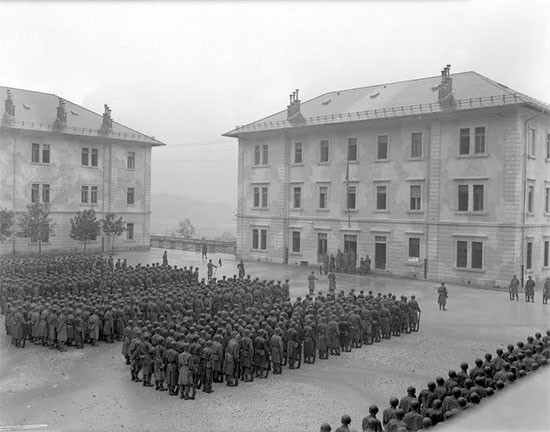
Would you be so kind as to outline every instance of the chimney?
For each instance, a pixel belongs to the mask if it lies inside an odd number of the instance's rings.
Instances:
[[[445,103],[448,99],[452,98],[452,79],[450,76],[450,70],[451,66],[449,63],[441,72],[441,83],[438,87],[438,103]]]
[[[15,105],[13,101],[13,97],[10,89],[7,89],[7,97],[5,101],[5,111],[8,115],[13,116],[15,116]]]
[[[104,110],[103,116],[102,129],[105,130],[112,130],[112,125],[111,110],[106,103],[104,106],[105,112]]]
[[[287,107],[287,119],[289,120],[295,116],[300,112],[300,100],[298,99],[298,95],[299,91],[297,88],[290,96],[289,94],[290,103]]]
[[[59,105],[57,108],[57,117],[56,121],[62,124],[66,124],[67,120],[67,114],[65,108],[65,102],[63,99],[59,98]]]

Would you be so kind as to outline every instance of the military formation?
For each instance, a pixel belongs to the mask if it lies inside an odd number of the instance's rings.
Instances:
[[[414,386],[407,387],[407,394],[400,399],[396,397],[390,398],[388,407],[383,410],[379,419],[379,408],[375,405],[369,406],[369,414],[362,419],[362,432],[413,432],[424,429],[428,429],[459,415],[464,411],[479,405],[488,397],[507,388],[521,378],[529,375],[543,367],[547,367],[550,359],[550,329],[544,337],[540,332],[528,337],[525,342],[521,341],[515,345],[509,344],[506,349],[498,348],[494,357],[491,353],[486,353],[483,359],[476,359],[472,368],[468,363],[461,363],[459,371],[449,370],[447,377],[439,376],[418,393]],[[335,430],[339,432],[350,431],[351,416],[344,414],[341,419],[341,425]],[[320,428],[320,432],[331,432],[332,428],[328,423],[323,423]]]
[[[295,369],[357,348],[407,333],[419,331],[420,308],[415,298],[360,291],[308,295],[291,302],[289,282],[261,281],[247,275],[199,280],[197,269],[169,265],[166,258],[162,264],[128,266],[127,262],[93,255],[76,255],[59,257],[15,258],[3,260],[0,272],[2,312],[6,314],[6,329],[15,347],[24,347],[27,340],[55,349],[64,350],[71,346],[78,348],[102,342],[122,341],[122,353],[130,370],[132,380],[185,399],[193,399],[198,388],[207,393],[213,392],[213,383],[225,383],[229,386],[237,386],[240,381],[249,382],[283,372],[283,367]]]

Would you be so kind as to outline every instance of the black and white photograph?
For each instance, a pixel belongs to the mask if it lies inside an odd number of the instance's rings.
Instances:
[[[284,432],[549,431],[550,419],[550,0],[337,0],[76,1],[0,0],[0,431],[125,432],[207,431],[212,432]]]

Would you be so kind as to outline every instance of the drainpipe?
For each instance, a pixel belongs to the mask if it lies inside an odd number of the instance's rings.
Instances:
[[[524,121],[524,144],[523,161],[522,184],[522,214],[521,247],[521,286],[524,287],[525,267],[525,236],[526,214],[527,175],[528,144],[528,135],[529,137],[528,123],[535,118],[539,116],[539,114],[537,114],[531,117],[530,117]]]
[[[427,137],[426,160],[426,181],[425,194],[426,198],[425,221],[424,225],[425,247],[424,272],[424,279],[427,279],[428,268],[429,244],[429,224],[428,219],[430,216],[429,208],[430,210],[430,203],[429,199],[430,195],[430,173],[431,163],[430,165],[431,157],[430,153],[431,151],[431,126],[427,126]]]
[[[13,183],[12,196],[13,202],[12,206],[14,219],[16,214],[15,210],[16,202],[16,140],[16,136],[13,136]],[[12,233],[12,251],[14,256],[16,253],[16,237],[15,233]],[[14,225],[18,222],[14,221]]]

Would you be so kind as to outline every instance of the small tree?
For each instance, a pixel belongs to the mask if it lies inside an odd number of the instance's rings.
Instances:
[[[84,251],[86,251],[87,242],[90,240],[95,240],[99,234],[100,230],[100,221],[96,217],[95,211],[92,209],[80,211],[70,220],[71,226],[70,236],[72,239],[84,242]]]
[[[5,209],[0,209],[0,243],[5,239],[10,237],[13,233],[12,229],[14,224],[13,213],[12,211]]]
[[[43,241],[48,239],[50,235],[54,234],[54,229],[55,224],[49,216],[49,206],[46,204],[35,203],[27,205],[27,213],[21,216],[18,220],[18,225],[19,229],[16,234],[18,236],[24,238],[29,238],[33,241],[38,241],[39,253],[41,253],[41,246]]]
[[[184,238],[187,239],[191,238],[196,235],[196,230],[191,221],[187,218],[183,221],[180,221],[178,226],[177,233]]]
[[[112,254],[114,251],[114,242],[116,238],[123,234],[126,229],[125,223],[122,217],[116,218],[116,215],[113,213],[107,213],[105,217],[102,221],[102,228],[105,235],[111,237]]]

